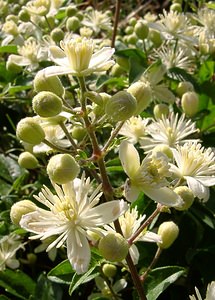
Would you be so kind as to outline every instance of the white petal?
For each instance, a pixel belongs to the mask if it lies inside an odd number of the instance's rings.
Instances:
[[[185,178],[187,181],[188,186],[192,191],[194,195],[195,196],[199,198],[200,199],[204,199],[202,200],[207,201],[209,197],[209,188],[202,185],[199,181],[192,177],[186,176],[185,177]]]
[[[138,153],[134,146],[130,143],[126,141],[122,141],[119,148],[119,157],[124,170],[126,173],[130,178],[134,177],[140,166],[140,158]]]
[[[66,56],[65,52],[59,47],[57,46],[50,46],[49,50],[50,50],[51,55],[53,59],[54,61],[54,59],[65,58]]]
[[[205,186],[207,186],[207,187],[215,185],[215,177],[213,176],[196,176],[196,178],[199,182]]]
[[[136,201],[141,191],[140,188],[134,185],[128,181],[127,181],[125,185],[125,197],[129,202],[133,202]]]
[[[74,231],[71,230],[68,235],[67,244],[67,255],[70,262],[72,266],[77,273],[77,274],[81,274],[85,273],[88,269],[88,268],[90,261],[90,255],[91,257],[89,243],[84,235],[78,233],[81,244],[81,246],[77,244],[75,235]]]
[[[182,201],[181,199],[174,191],[167,187],[159,188],[153,188],[148,186],[144,186],[142,189],[143,191],[148,197],[157,202],[167,206],[169,207],[173,207],[182,205]]]
[[[31,62],[28,58],[22,57],[24,56],[14,55],[13,54],[9,56],[8,61],[20,66],[27,66],[31,64]]]
[[[138,263],[139,257],[139,253],[138,249],[135,244],[131,244],[133,245],[129,248],[129,252],[131,256],[132,260],[135,265]]]
[[[91,209],[87,212],[86,221],[86,223],[88,218],[92,219],[91,220],[91,223],[95,223],[95,226],[99,226],[105,224],[107,224],[115,220],[121,215],[128,209],[128,206],[126,202],[122,200],[114,200],[116,201],[112,201],[105,203],[101,204]]]
[[[70,74],[74,73],[72,69],[68,67],[60,66],[52,66],[45,68],[43,71],[46,77],[48,77],[58,75],[63,75]]]
[[[114,48],[106,47],[105,47],[100,50],[96,52],[92,55],[92,57],[90,61],[89,68],[95,68],[100,67],[101,64],[108,61],[113,54],[115,50]]]
[[[162,241],[161,237],[157,234],[153,232],[146,232],[146,233],[138,238],[137,239],[138,241],[151,242],[157,242],[155,243],[160,242],[158,243],[162,242]]]

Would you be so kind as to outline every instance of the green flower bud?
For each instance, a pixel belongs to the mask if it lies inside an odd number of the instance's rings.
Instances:
[[[30,117],[27,117],[23,119],[17,124],[16,132],[17,138],[27,143],[32,144],[34,145],[39,144],[43,141],[45,137],[45,133],[42,127],[36,122],[34,118]]]
[[[133,116],[137,108],[137,102],[135,98],[129,93],[125,91],[120,91],[110,98],[107,102],[105,107],[105,111],[108,116],[113,120],[116,122],[120,121],[124,121],[128,119],[132,116]]]
[[[34,90],[37,92],[44,91],[48,91],[53,93],[60,97],[63,97],[64,93],[64,88],[58,76],[54,76],[48,77],[45,76],[45,72],[42,70],[36,74],[34,81]]]
[[[111,69],[111,72],[110,72],[112,76],[116,77],[120,76],[124,73],[124,69],[117,63],[113,65]]]
[[[127,257],[129,247],[128,243],[124,237],[118,233],[108,233],[107,235],[100,239],[98,247],[101,254],[104,258],[110,261],[120,262],[121,261]]]
[[[69,31],[76,31],[80,26],[80,21],[78,17],[74,16],[73,17],[69,17],[66,22],[66,29]]]
[[[102,97],[99,93],[92,91],[88,91],[90,92],[86,92],[85,95],[85,96],[91,100],[93,102],[99,105],[103,105],[103,102]]]
[[[77,15],[76,13],[76,17],[80,20],[78,21],[82,21],[84,18],[84,16],[82,12],[81,11],[78,11]]]
[[[33,109],[35,113],[44,118],[51,117],[58,115],[62,110],[63,103],[62,102],[61,98],[60,98],[55,94],[51,92],[47,91],[42,91],[33,98],[32,103]]]
[[[26,169],[33,169],[37,168],[39,163],[38,162],[37,158],[31,153],[26,151],[26,152],[21,153],[19,156],[18,160],[18,164],[22,167]]]
[[[157,49],[162,43],[162,39],[159,31],[152,29],[150,29],[149,32],[149,38],[152,42]]]
[[[105,263],[102,267],[102,270],[105,276],[110,277],[110,278],[115,276],[117,271],[117,267],[115,265],[106,263],[106,265]]]
[[[135,29],[131,26],[127,26],[125,29],[125,32],[128,36],[128,34],[132,34],[134,30]]]
[[[127,89],[127,92],[134,96],[137,102],[137,108],[135,112],[136,115],[140,114],[144,109],[148,107],[148,106],[151,101],[151,97],[152,95],[150,86],[143,82],[139,81],[138,81],[134,83]]]
[[[9,58],[6,63],[6,69],[9,71],[15,73],[13,74],[17,74],[21,72],[22,72],[22,67],[16,64],[11,60],[10,59],[10,55]]]
[[[190,189],[186,186],[180,186],[174,189],[175,194],[176,193],[182,198],[183,202],[184,202],[182,206],[178,207],[175,207],[176,209],[181,211],[186,210],[193,204],[194,200],[194,195],[191,189]]]
[[[133,17],[131,18],[130,18],[128,22],[130,24],[128,25],[134,26],[135,26],[135,25],[137,21],[138,20],[134,17]]]
[[[189,92],[195,91],[194,90],[194,88],[191,82],[187,81],[182,81],[184,82],[180,82],[178,85],[177,90],[176,88],[176,93],[181,97],[184,93]]]
[[[156,147],[152,150],[153,154],[158,153],[156,152],[161,152],[165,154],[168,158],[172,159],[173,158],[173,154],[171,149],[168,145],[162,144],[160,145],[154,146]]]
[[[58,28],[54,28],[51,32],[51,38],[52,38],[54,42],[59,43],[62,39],[63,41],[64,35],[64,31],[63,33],[62,29]]]
[[[18,19],[24,22],[28,22],[30,20],[30,16],[27,10],[23,9],[19,12],[18,17],[20,18]]]
[[[173,3],[170,7],[170,9],[171,11],[182,12],[182,7],[180,3]]]
[[[71,17],[77,14],[78,10],[75,5],[69,5],[66,9],[66,13],[67,17]]]
[[[187,92],[183,94],[181,101],[181,105],[183,110],[186,115],[191,117],[195,115],[198,111],[199,103],[199,98],[197,93],[193,92]]]
[[[28,213],[33,212],[37,209],[37,207],[32,201],[28,200],[22,200],[12,205],[10,212],[10,216],[11,220],[15,225],[19,225],[20,219],[21,221],[22,216]]]
[[[137,37],[143,40],[147,38],[149,31],[149,29],[146,21],[145,20],[141,20],[137,22],[134,28],[134,32],[136,33]]]
[[[81,141],[84,137],[86,134],[86,129],[80,126],[74,126],[72,129],[72,137],[78,141]]]
[[[179,233],[179,229],[177,225],[172,221],[166,221],[168,222],[164,222],[159,226],[158,231],[158,235],[160,235],[163,242],[158,244],[161,249],[166,249],[170,247],[176,239],[177,238]]]
[[[128,35],[127,38],[127,43],[130,44],[135,45],[137,43],[138,39],[138,38],[135,33]]]
[[[27,256],[28,263],[31,265],[34,265],[36,263],[37,259],[37,255],[33,253],[28,253]]]
[[[51,158],[48,163],[47,168],[47,172],[50,179],[52,181],[58,184],[64,184],[75,179],[78,175],[80,170],[80,167],[72,156],[68,154],[58,154],[51,157]]]
[[[163,103],[159,104],[158,104],[154,106],[153,113],[156,119],[160,119],[163,116],[167,116],[169,113],[169,107],[165,104],[161,104]]]

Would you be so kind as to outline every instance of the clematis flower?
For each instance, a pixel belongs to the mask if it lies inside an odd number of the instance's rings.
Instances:
[[[62,40],[60,43],[61,48],[57,46],[50,46],[51,59],[59,66],[51,66],[44,69],[45,76],[62,75],[69,74],[80,77],[89,75],[94,72],[100,72],[108,70],[114,63],[114,61],[110,59],[113,54],[115,50],[110,47],[104,47],[94,53],[94,45],[92,39],[78,37],[64,42]]]
[[[48,252],[55,247],[58,248],[62,246],[66,243],[68,258],[75,271],[79,274],[81,274],[87,271],[90,261],[90,247],[89,247],[87,231],[89,230],[99,234],[100,232],[98,227],[111,222],[118,218],[127,208],[127,204],[122,200],[111,201],[97,206],[101,195],[100,186],[94,190],[90,196],[88,196],[91,189],[90,178],[85,179],[83,174],[81,179],[76,178],[72,181],[62,185],[62,187],[55,184],[53,184],[56,194],[53,194],[45,185],[39,195],[34,197],[49,209],[49,210],[38,207],[34,212],[23,215],[20,222],[20,226],[28,231],[35,233],[37,235],[30,237],[33,239],[39,239],[44,240],[50,237],[56,237],[53,242],[50,243],[47,249]]]
[[[209,197],[209,187],[215,185],[215,154],[211,148],[206,149],[198,143],[187,143],[182,146],[178,146],[177,148],[172,150],[176,165],[171,164],[171,170],[174,174],[180,180],[186,180],[188,187],[192,190],[194,195],[200,199],[207,201]]]
[[[211,300],[215,299],[215,281],[212,281],[212,282],[208,284],[206,293],[206,297],[205,300]],[[189,296],[190,300],[203,300],[203,298],[202,298],[200,293],[198,289],[195,286],[196,297],[195,295]]]
[[[168,159],[162,152],[158,152],[153,155],[149,153],[145,158],[140,165],[140,158],[138,153],[134,146],[126,141],[123,141],[120,145],[119,152],[119,156],[123,167],[126,174],[128,175],[129,179],[126,184],[125,189],[125,196],[128,201],[132,202],[136,200],[138,196],[141,191],[145,193],[149,197],[153,200],[157,202],[170,207],[179,206],[182,204],[181,198],[168,187],[169,184],[167,178],[171,175],[169,170]]]
[[[125,214],[121,215],[118,219],[122,230],[123,236],[128,240],[132,237],[135,232],[137,231],[144,220],[146,216],[147,215],[138,215],[138,212],[136,207],[126,211]],[[131,245],[129,249],[130,254],[135,265],[136,263],[137,265],[139,258],[139,253],[138,249],[134,243],[139,241],[148,242],[153,242],[160,243],[162,242],[161,238],[158,234],[145,230],[143,230],[134,241],[135,242]],[[113,231],[115,232],[115,228],[113,223],[109,225],[105,225],[104,227],[108,232]]]
[[[151,137],[145,137],[141,138],[140,142],[144,151],[148,151],[152,150],[155,146],[160,145],[167,145],[172,148],[174,148],[178,145],[181,145],[189,141],[194,142],[200,141],[196,139],[188,139],[186,138],[199,130],[195,128],[195,124],[190,120],[185,120],[185,116],[184,114],[179,118],[178,114],[171,113],[169,117],[163,116],[158,120],[153,120],[152,123],[147,126],[146,131]]]

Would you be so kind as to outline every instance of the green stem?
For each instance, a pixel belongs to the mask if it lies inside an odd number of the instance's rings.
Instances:
[[[129,244],[131,245],[138,236],[140,234],[141,234],[144,229],[153,221],[156,216],[160,213],[163,206],[160,204],[158,204],[156,209],[148,218],[138,229],[130,238],[128,241]]]
[[[112,132],[110,137],[102,149],[103,156],[104,155],[105,155],[114,138],[116,137],[122,127],[124,123],[124,121],[121,121],[117,126]]]
[[[68,131],[64,123],[65,122],[60,122],[59,124],[66,136],[70,142],[73,148],[76,149],[77,149],[77,146],[72,137]]]
[[[144,274],[140,276],[140,279],[142,283],[144,282],[148,274],[152,269],[157,262],[162,252],[162,250],[159,246],[158,248],[153,259],[151,263],[147,269],[144,273]]]
[[[51,148],[60,152],[65,153],[70,153],[71,155],[71,151],[68,150],[53,144],[54,143],[49,142],[49,141],[45,139],[44,138],[43,143],[47,145]]]
[[[114,19],[114,25],[112,38],[111,47],[114,48],[115,44],[116,35],[117,33],[117,29],[119,21],[120,9],[121,4],[121,0],[116,0],[116,7]]]

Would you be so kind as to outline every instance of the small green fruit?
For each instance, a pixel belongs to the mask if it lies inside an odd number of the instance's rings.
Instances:
[[[80,167],[72,156],[68,154],[58,154],[51,157],[47,166],[47,172],[50,179],[52,181],[58,184],[64,184],[75,179],[78,175],[80,170]]]

